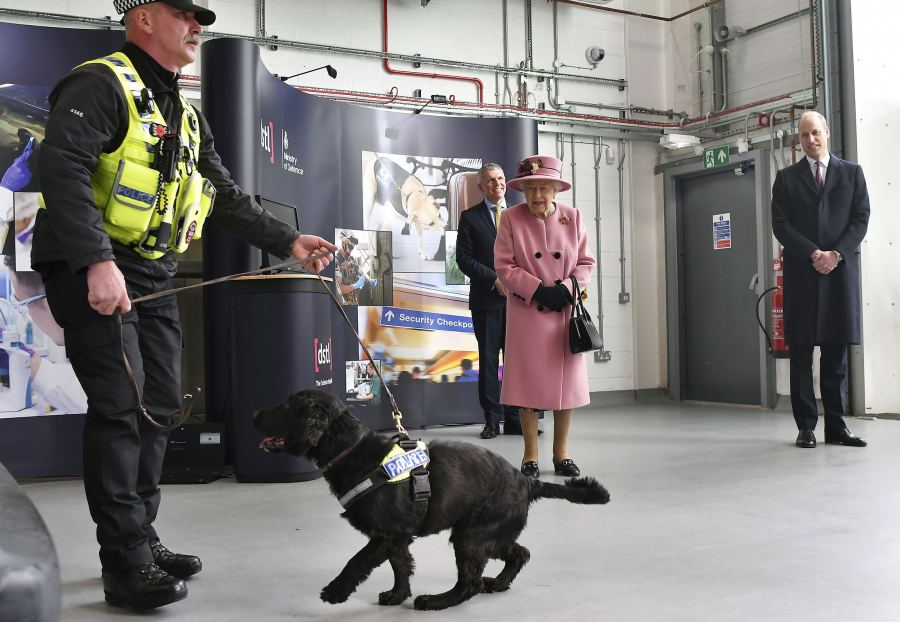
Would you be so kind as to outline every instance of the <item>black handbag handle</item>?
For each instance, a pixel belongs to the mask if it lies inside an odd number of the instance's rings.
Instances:
[[[577,280],[573,275],[569,275],[573,286],[573,301],[571,314],[571,318],[580,317],[587,313],[581,298],[581,292]]]

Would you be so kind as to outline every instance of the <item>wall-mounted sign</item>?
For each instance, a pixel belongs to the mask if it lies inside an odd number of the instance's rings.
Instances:
[[[730,154],[729,147],[727,145],[705,150],[704,153],[704,168],[711,168],[728,164],[730,160]]]
[[[728,249],[732,247],[732,233],[730,212],[721,214],[715,214],[712,216],[713,222],[713,246],[714,250]]]

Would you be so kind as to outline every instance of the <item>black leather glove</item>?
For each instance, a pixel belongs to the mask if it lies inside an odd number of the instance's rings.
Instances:
[[[553,311],[562,311],[566,304],[570,304],[572,300],[571,295],[565,286],[560,283],[553,286],[545,286],[541,283],[533,296],[534,300]]]

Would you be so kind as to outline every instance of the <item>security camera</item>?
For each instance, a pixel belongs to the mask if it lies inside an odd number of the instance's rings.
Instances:
[[[591,46],[586,49],[585,54],[586,61],[593,67],[600,63],[605,57],[605,50],[599,47],[595,46]]]
[[[715,29],[715,38],[717,42],[721,42],[733,40],[746,34],[745,28],[738,26],[721,25]]]

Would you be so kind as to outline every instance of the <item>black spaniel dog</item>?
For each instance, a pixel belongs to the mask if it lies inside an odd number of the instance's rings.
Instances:
[[[411,594],[409,579],[415,564],[408,548],[414,537],[434,534],[450,528],[459,574],[455,587],[441,594],[418,596],[413,603],[416,609],[436,610],[454,606],[481,592],[505,591],[530,557],[529,550],[515,542],[526,524],[530,503],[539,498],[558,498],[581,504],[606,504],[610,499],[608,491],[593,478],[570,478],[563,486],[525,477],[505,459],[476,445],[438,440],[428,444],[431,498],[423,518],[417,516],[410,478],[382,485],[357,497],[341,515],[371,540],[349,561],[337,577],[322,590],[321,599],[330,603],[344,602],[376,567],[389,560],[394,574],[394,586],[379,595],[379,605],[395,605],[404,602]],[[333,494],[339,499],[354,495],[353,489],[368,479],[393,448],[396,439],[371,431],[350,413],[339,399],[321,390],[306,390],[293,395],[286,403],[254,413],[254,424],[266,437],[260,446],[265,449],[309,456],[322,470]],[[481,576],[489,559],[500,559],[506,564],[496,578]]]

